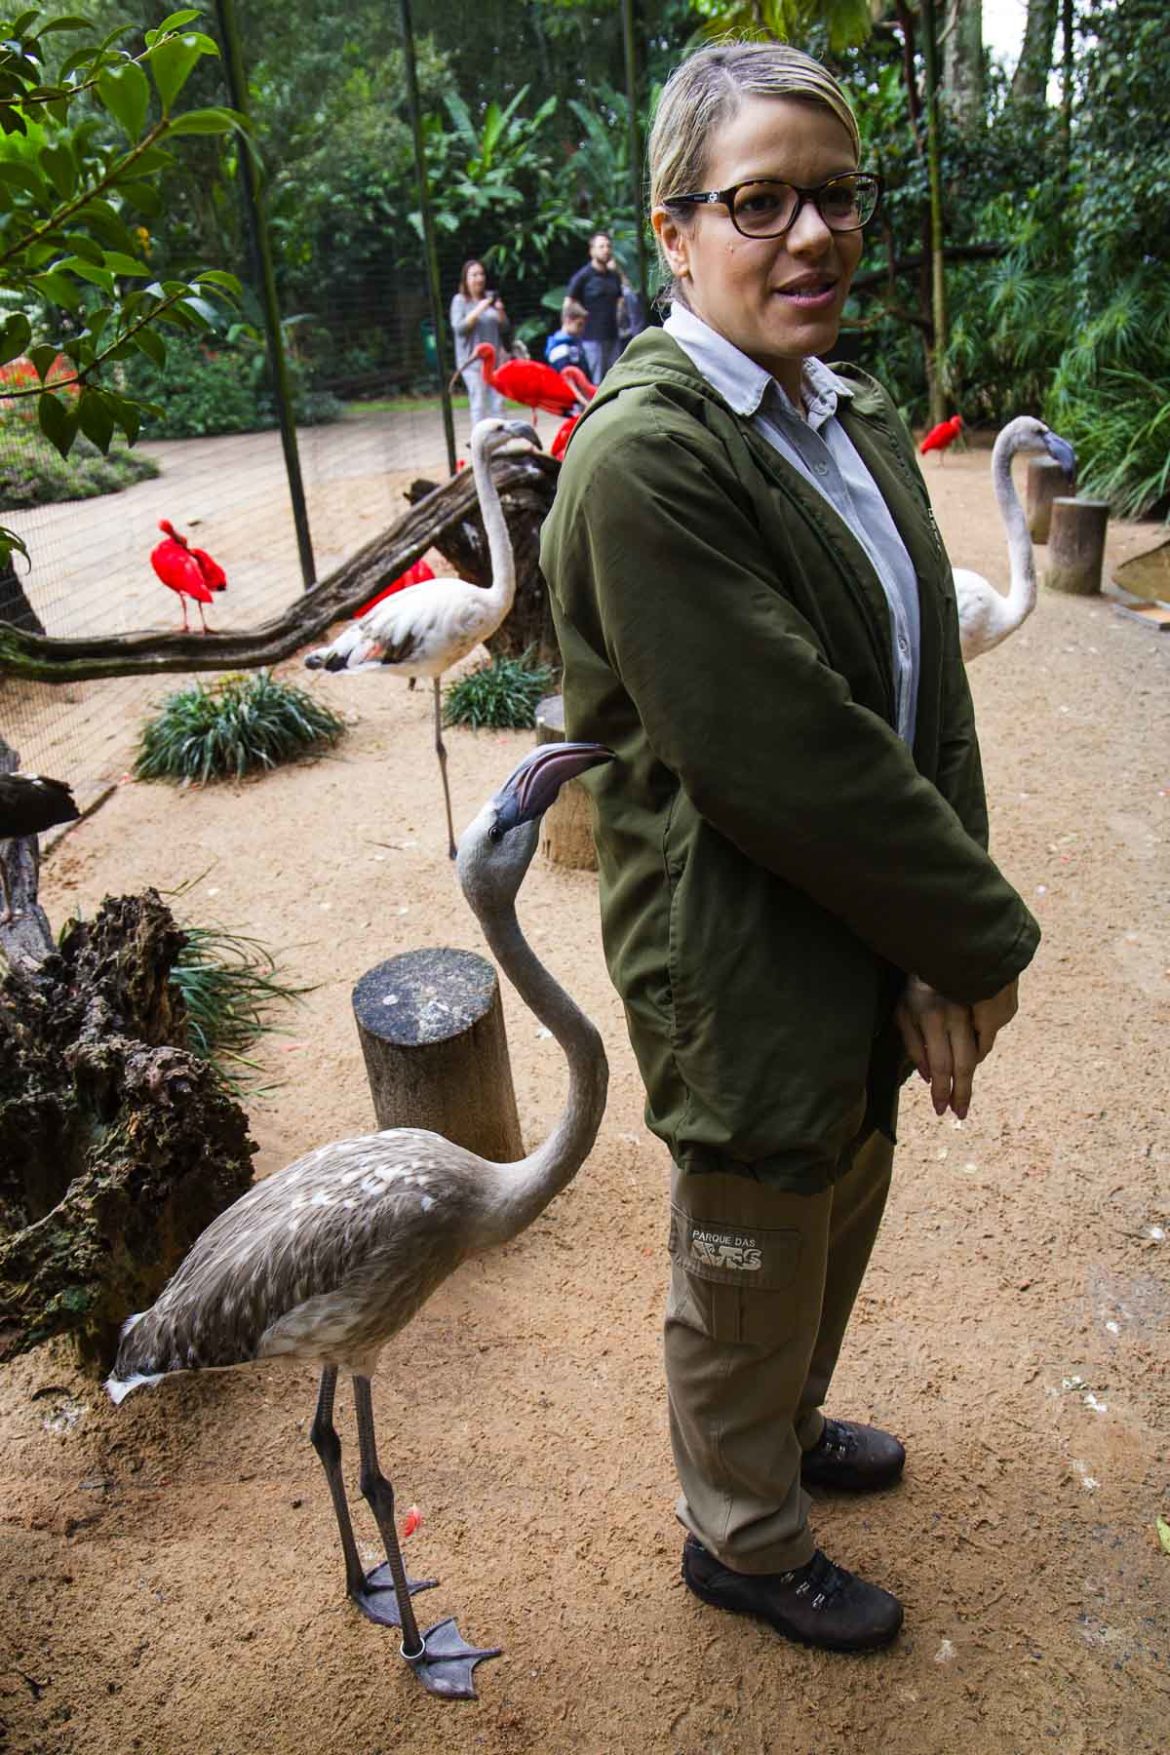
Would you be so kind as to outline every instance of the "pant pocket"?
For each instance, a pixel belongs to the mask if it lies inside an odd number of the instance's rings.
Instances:
[[[802,1292],[799,1274],[802,1245],[801,1231],[696,1219],[678,1206],[672,1206],[669,1251],[673,1264],[670,1314],[715,1341],[776,1348],[793,1338],[800,1325]]]

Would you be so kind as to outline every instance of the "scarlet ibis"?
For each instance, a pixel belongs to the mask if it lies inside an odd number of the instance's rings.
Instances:
[[[560,369],[561,374],[579,393],[586,403],[591,401],[596,393],[596,387],[579,367],[572,365],[568,365]]]
[[[341,1544],[348,1597],[374,1623],[401,1629],[400,1652],[426,1690],[447,1698],[473,1698],[475,1666],[498,1652],[466,1643],[450,1617],[422,1631],[411,1598],[429,1584],[408,1578],[394,1520],[394,1491],[378,1460],[371,1382],[380,1354],[461,1262],[518,1237],[570,1182],[591,1151],[605,1108],[608,1069],[601,1034],[528,947],[515,914],[516,897],[537,845],[538,821],[564,783],[613,757],[597,744],[568,743],[531,750],[464,832],[459,848],[459,882],[503,968],[536,1018],[554,1036],[568,1063],[569,1093],[561,1118],[537,1149],[513,1163],[495,1164],[432,1131],[408,1126],[331,1141],[260,1181],[203,1232],[151,1309],[126,1320],[107,1391],[114,1402],[173,1373],[236,1366],[314,1363],[321,1372],[316,1414],[308,1435],[326,1474]],[[387,1562],[367,1575],[361,1562],[345,1489],[333,1404],[340,1370],[353,1375],[361,1485],[385,1544]],[[414,1378],[427,1379],[425,1359]]]
[[[932,428],[924,437],[919,446],[920,454],[924,455],[932,451],[938,451],[942,463],[943,453],[958,437],[963,428],[962,416],[956,415]]]
[[[355,619],[359,619],[367,614],[386,598],[413,585],[435,579],[435,574],[425,559],[420,559],[387,585],[382,588],[355,613]]]
[[[550,448],[551,455],[558,460],[563,460],[568,441],[580,418],[580,413],[571,416],[564,422],[555,435]]]
[[[512,607],[516,584],[515,561],[500,498],[491,473],[491,455],[502,446],[518,439],[528,448],[539,449],[539,438],[531,426],[520,421],[491,418],[476,423],[471,440],[472,469],[487,540],[493,578],[488,590],[459,578],[441,577],[396,594],[365,617],[349,624],[332,643],[306,654],[306,667],[348,673],[360,670],[392,669],[409,678],[428,677],[433,681],[435,746],[443,787],[451,858],[456,852],[445,748],[442,737],[441,675],[496,631]]]
[[[166,539],[154,548],[150,558],[153,569],[161,581],[179,595],[183,613],[183,632],[189,631],[186,598],[190,597],[197,602],[204,633],[208,631],[202,606],[212,601],[214,592],[226,589],[227,581],[223,570],[205,550],[191,547],[186,538],[176,531],[169,520],[163,519],[158,524]]]
[[[6,926],[18,917],[12,905],[6,862],[9,841],[36,834],[59,823],[77,819],[80,815],[68,783],[43,776],[15,772],[0,775],[0,890],[3,894],[3,910],[0,914],[0,926]]]
[[[510,359],[496,370],[496,349],[489,343],[480,343],[470,357],[482,361],[484,381],[506,398],[529,408],[535,418],[538,408],[563,417],[574,411],[586,397],[559,372],[545,364],[527,359]],[[462,368],[451,380],[453,388],[461,376]]]

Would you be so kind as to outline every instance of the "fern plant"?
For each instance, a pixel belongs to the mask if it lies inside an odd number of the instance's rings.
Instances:
[[[275,766],[336,743],[346,729],[342,718],[301,688],[274,678],[266,669],[250,675],[231,674],[208,686],[200,684],[167,697],[155,718],[146,725],[134,767],[137,778],[206,782]]]

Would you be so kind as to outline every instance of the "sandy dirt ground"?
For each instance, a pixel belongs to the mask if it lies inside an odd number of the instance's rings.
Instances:
[[[517,1243],[455,1275],[385,1353],[375,1386],[383,1457],[404,1506],[417,1501],[425,1521],[406,1549],[413,1572],[442,1580],[421,1602],[427,1621],[454,1612],[465,1635],[506,1650],[479,1670],[479,1702],[444,1706],[407,1675],[393,1639],[346,1605],[332,1510],[307,1435],[316,1389],[311,1371],[261,1369],[172,1382],[114,1408],[56,1346],[19,1359],[0,1375],[0,1493],[5,1597],[0,1706],[12,1755],[519,1755],[832,1755],[864,1748],[882,1755],[1149,1755],[1167,1746],[1170,1568],[1154,1520],[1170,1513],[1165,1454],[1170,1400],[1167,1077],[1170,983],[1167,864],[1169,644],[1103,602],[1045,597],[1012,642],[973,667],[999,859],[1039,915],[1046,935],[1015,1025],[981,1075],[969,1122],[936,1121],[920,1086],[908,1091],[892,1202],[831,1397],[831,1409],[896,1429],[910,1450],[904,1485],[879,1499],[819,1499],[814,1524],[829,1553],[903,1595],[907,1627],[894,1649],[863,1659],[810,1653],[698,1604],[682,1589],[658,1340],[665,1267],[665,1153],[644,1130],[636,1074],[599,951],[594,879],[535,864],[520,902],[532,942],[601,1026],[612,1063],[611,1099],[596,1148],[576,1182]],[[349,1001],[353,981],[381,957],[424,944],[480,945],[446,860],[426,694],[374,676],[316,684],[356,718],[335,756],[237,788],[182,792],[127,784],[53,851],[43,892],[54,921],[118,892],[195,883],[175,906],[263,939],[312,991],[260,1051],[269,1091],[249,1104],[263,1175],[314,1144],[373,1124]],[[1006,572],[984,452],[927,471],[955,563]],[[529,1144],[550,1127],[565,1093],[560,1053],[510,993],[506,1010],[519,1109]],[[465,822],[529,743],[525,734],[454,734],[451,764],[458,819]],[[1143,547],[1155,532],[1128,527],[1114,534],[1115,559]],[[353,1472],[353,1415],[346,1395],[338,1421]],[[359,1538],[371,1563],[381,1557],[361,1502]]]

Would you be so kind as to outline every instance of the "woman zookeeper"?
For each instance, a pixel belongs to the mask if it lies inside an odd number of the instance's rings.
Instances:
[[[647,1091],[647,1118],[674,1158],[665,1354],[686,1585],[707,1603],[761,1617],[790,1638],[845,1651],[890,1641],[903,1619],[897,1598],[832,1563],[815,1544],[805,1487],[863,1491],[891,1485],[905,1455],[894,1436],[821,1411],[887,1196],[900,1077],[912,1061],[931,1085],[936,1112],[967,1113],[974,1069],[1016,1010],[1016,979],[1037,948],[1038,926],[988,855],[985,801],[950,574],[909,438],[883,388],[860,369],[824,366],[881,187],[860,165],[857,126],[840,87],[818,63],[784,45],[731,43],[702,50],[677,69],[663,92],[649,147],[652,221],[671,280],[668,323],[637,338],[605,381],[573,437],[541,551],[561,643],[569,736],[606,742],[619,758],[594,773],[604,943]]]

